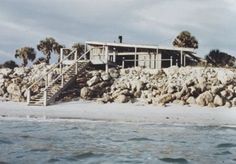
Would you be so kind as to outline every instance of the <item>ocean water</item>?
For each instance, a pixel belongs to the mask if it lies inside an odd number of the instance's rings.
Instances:
[[[206,164],[225,163],[236,163],[236,128],[232,127],[202,126],[172,125],[129,123],[102,122],[92,121],[27,121],[0,120],[0,163],[59,163],[91,163],[95,164],[100,163],[162,163],[202,163]]]

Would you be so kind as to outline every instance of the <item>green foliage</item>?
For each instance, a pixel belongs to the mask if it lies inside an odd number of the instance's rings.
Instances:
[[[220,66],[222,67],[227,66],[234,67],[236,62],[236,58],[235,57],[228,54],[224,52],[220,52],[219,50],[211,50],[209,54],[205,56],[205,58],[207,61],[209,63],[215,66]]]
[[[57,42],[56,42],[54,38],[50,37],[46,38],[45,39],[40,41],[41,42],[37,45],[37,49],[43,53],[45,55],[46,63],[49,64],[51,56],[51,53],[54,53],[58,55],[58,59],[59,57],[61,47],[62,48],[64,47],[61,45]]]
[[[199,45],[197,39],[193,36],[192,36],[190,32],[186,31],[184,31],[180,33],[175,39],[172,44],[174,45],[172,46],[179,47],[192,48],[197,49]]]
[[[14,69],[15,67],[19,67],[18,66],[15,61],[11,60],[4,62],[2,65],[3,68],[7,68]]]
[[[27,47],[22,47],[24,48],[20,48],[16,50],[15,54],[15,58],[20,58],[22,61],[22,66],[23,66],[25,67],[28,63],[28,61],[34,61],[34,60],[36,57],[36,53],[34,49],[35,48]]]

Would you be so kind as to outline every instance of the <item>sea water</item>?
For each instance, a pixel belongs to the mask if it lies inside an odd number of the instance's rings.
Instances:
[[[0,120],[0,163],[78,163],[144,163],[202,163],[206,164],[225,163],[236,163],[236,127],[203,126],[177,125],[150,124],[134,123],[99,122],[97,121],[37,121],[20,121]]]

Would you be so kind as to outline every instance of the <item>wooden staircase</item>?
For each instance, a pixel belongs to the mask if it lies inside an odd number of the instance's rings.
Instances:
[[[82,56],[77,59],[77,51],[75,50],[70,50],[71,52],[67,55],[64,54],[65,50],[69,50],[62,48],[61,51],[60,58],[60,62],[58,63],[50,69],[48,71],[32,84],[30,86],[27,90],[27,105],[36,106],[46,106],[54,103],[56,98],[70,85],[74,82],[78,74],[80,74],[88,65],[90,61],[86,59],[86,56],[90,51],[85,52]],[[36,87],[41,85],[43,84],[44,88],[39,91],[37,91],[37,94],[33,93],[34,87]]]

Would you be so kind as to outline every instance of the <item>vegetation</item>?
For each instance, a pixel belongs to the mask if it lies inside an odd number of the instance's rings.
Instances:
[[[14,69],[15,67],[19,67],[18,66],[15,61],[11,60],[4,62],[3,67],[6,68]]]
[[[50,37],[48,38],[47,38],[43,40],[42,39],[38,45],[37,44],[37,49],[42,52],[45,56],[46,62],[48,65],[50,62],[51,54],[54,53],[58,55],[58,59],[59,57],[61,47],[62,48],[64,47],[61,45],[57,42],[56,42],[54,38]]]
[[[41,57],[37,59],[34,63],[34,65],[37,65],[42,63],[46,63],[46,59],[43,57]]]
[[[79,57],[85,53],[85,46],[84,45],[79,43],[74,43],[76,44],[73,44],[72,48],[77,50],[78,57]]]
[[[221,67],[228,66],[232,67],[235,66],[236,62],[236,58],[224,52],[220,52],[219,50],[211,50],[209,54],[205,56],[205,58],[207,61],[207,63],[212,64],[214,66],[219,66]]]
[[[34,61],[34,60],[36,57],[36,53],[34,49],[35,48],[28,47],[25,47],[17,49],[15,54],[15,58],[18,58],[22,60],[22,66],[23,66],[25,67],[28,63],[28,61]]]
[[[180,33],[175,39],[172,44],[174,45],[172,46],[179,47],[192,48],[197,49],[199,45],[198,44],[198,43],[197,39],[193,36],[192,36],[190,32],[186,31],[184,31]]]
[[[7,61],[2,64],[0,64],[0,68],[7,68],[14,69],[15,67],[19,67],[18,66],[15,61],[11,60]]]
[[[85,50],[85,49],[84,45],[79,43],[74,43],[76,44],[73,44],[72,48],[76,49],[78,54],[78,56],[84,55],[83,54]]]

